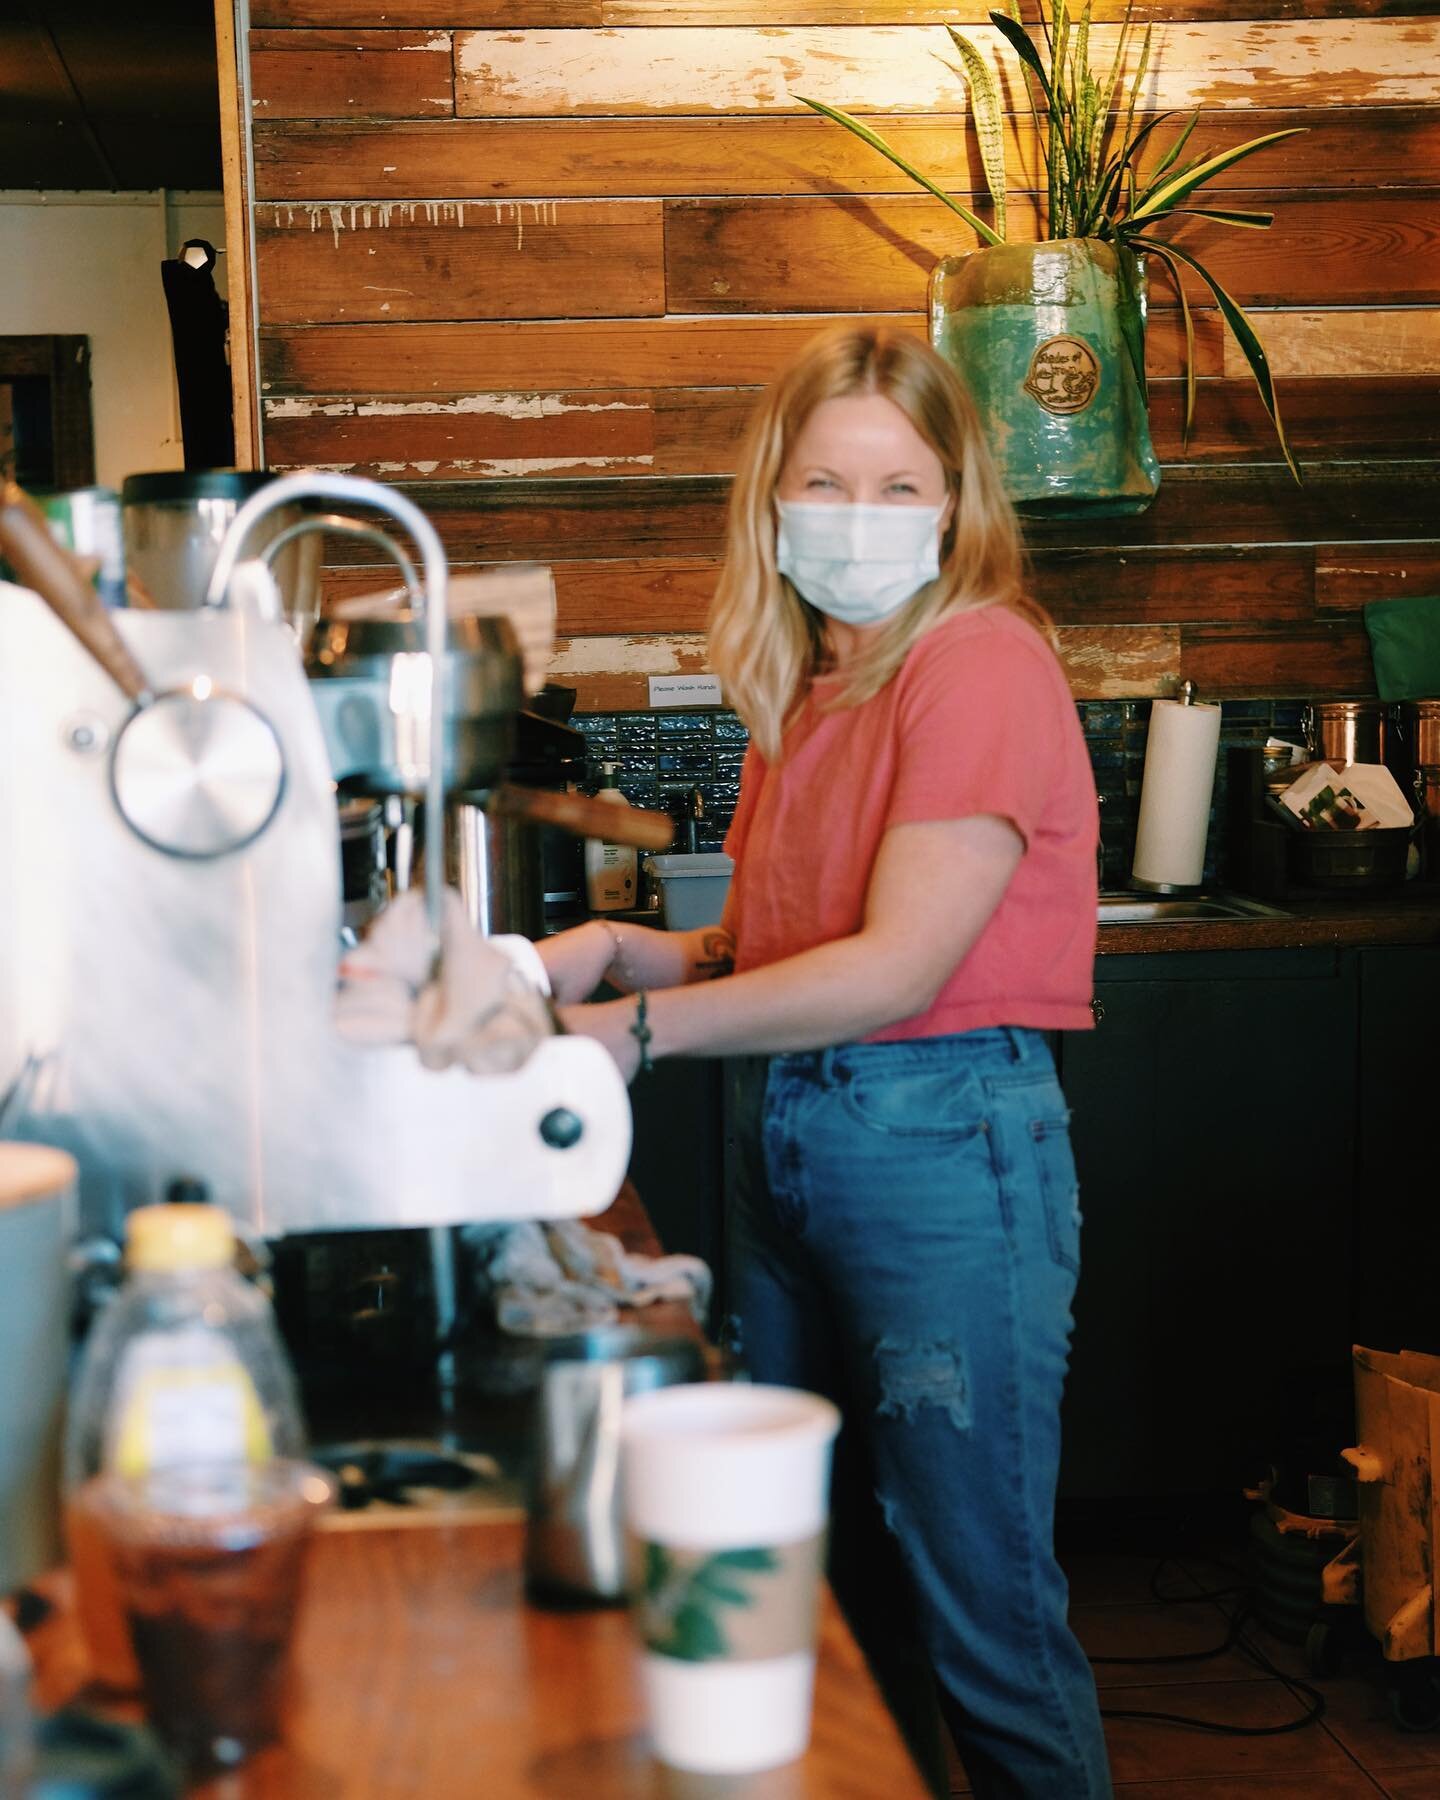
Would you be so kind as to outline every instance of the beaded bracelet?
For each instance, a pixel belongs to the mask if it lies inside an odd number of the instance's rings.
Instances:
[[[639,1072],[651,1072],[653,1064],[649,1049],[653,1034],[647,1023],[648,1001],[644,989],[636,992],[636,1016],[629,1029],[639,1045]]]

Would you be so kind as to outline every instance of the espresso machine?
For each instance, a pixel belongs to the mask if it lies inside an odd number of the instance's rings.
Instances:
[[[425,1071],[409,1047],[370,1049],[343,1042],[331,1025],[343,926],[337,781],[348,791],[422,799],[429,819],[443,819],[448,790],[488,790],[504,765],[519,689],[515,658],[495,620],[448,621],[446,558],[433,526],[405,496],[381,484],[336,474],[304,473],[271,480],[240,507],[216,559],[203,605],[186,610],[104,610],[70,561],[26,536],[11,489],[0,517],[7,557],[23,585],[0,584],[0,1089],[4,1134],[69,1149],[81,1168],[81,1212],[89,1229],[118,1234],[123,1212],[188,1180],[259,1236],[577,1216],[603,1209],[620,1187],[631,1148],[626,1089],[608,1053],[585,1037],[548,1037],[513,1075]],[[411,613],[370,656],[309,681],[266,558],[245,556],[253,529],[274,511],[339,502],[405,531],[418,557],[395,550],[410,592]],[[425,859],[425,897],[437,944],[445,859]],[[319,516],[290,530],[376,527]]]

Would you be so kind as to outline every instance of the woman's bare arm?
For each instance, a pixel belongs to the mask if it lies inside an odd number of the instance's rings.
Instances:
[[[926,1010],[989,922],[1024,851],[1023,840],[1012,823],[994,815],[898,825],[886,832],[872,874],[861,930],[770,966],[698,986],[674,987],[648,996],[652,1056],[770,1053],[817,1048],[853,1040]],[[566,1028],[604,1041],[628,1075],[639,1053],[632,1033],[635,1005],[628,1000],[565,1010]]]
[[[732,972],[734,957],[733,937],[723,923],[674,933],[626,922],[593,921],[541,941],[536,946],[549,976],[554,996],[561,1005],[587,999],[604,981],[626,993],[641,988],[667,988],[711,980]]]

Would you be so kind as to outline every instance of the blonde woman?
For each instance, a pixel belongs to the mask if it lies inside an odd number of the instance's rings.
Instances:
[[[732,1290],[742,1353],[754,1377],[829,1393],[846,1416],[836,1474],[834,1578],[852,1621],[923,1761],[929,1673],[905,1677],[906,1629],[916,1625],[976,1794],[994,1800],[1094,1800],[1111,1792],[1093,1682],[1066,1620],[1066,1585],[1052,1553],[1053,1508],[1079,1228],[1066,1110],[1043,1033],[1090,1027],[1097,809],[1086,749],[1044,616],[1023,597],[1017,527],[959,378],[913,337],[859,328],[821,337],[762,399],[740,462],[710,640],[712,661],[752,736],[728,847],[736,863],[723,930],[670,934],[595,922],[541,945],[567,1028],[600,1038],[628,1076],[662,1055],[738,1056],[742,1179],[732,1212]],[[576,1006],[605,976],[625,998]]]

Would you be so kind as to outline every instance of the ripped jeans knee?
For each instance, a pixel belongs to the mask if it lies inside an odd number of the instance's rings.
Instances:
[[[903,1340],[892,1336],[881,1339],[875,1349],[878,1390],[877,1416],[913,1421],[923,1407],[941,1408],[955,1428],[966,1432],[972,1423],[971,1394],[963,1349],[956,1342]]]

